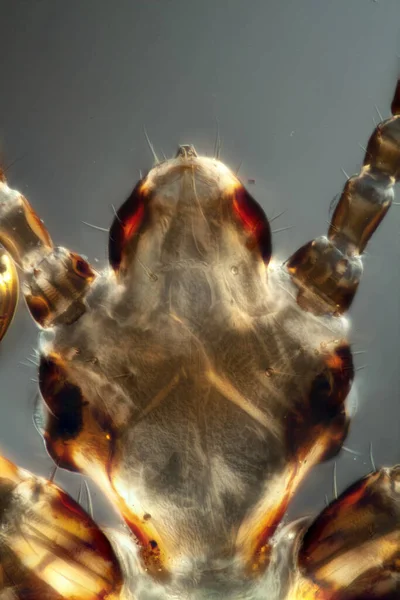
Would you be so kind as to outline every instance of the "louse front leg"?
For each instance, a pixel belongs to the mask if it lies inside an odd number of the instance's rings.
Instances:
[[[20,192],[10,189],[2,173],[0,179],[0,241],[15,262],[22,276],[21,287],[29,309],[35,321],[42,327],[48,327],[62,323],[67,324],[74,322],[84,313],[85,307],[83,299],[95,277],[93,270],[82,257],[61,247],[54,247],[47,230],[44,225],[28,202]],[[4,271],[0,280],[1,290],[2,324],[0,335],[4,335],[14,313],[16,302],[16,272],[3,254],[2,263]]]
[[[80,600],[104,598],[118,598],[122,578],[117,560],[108,541],[95,524],[73,500],[52,484],[30,475],[5,459],[0,457],[0,503],[1,511],[0,570],[0,591],[19,600],[29,597],[57,600],[75,598]],[[82,257],[63,248],[55,248],[45,227],[25,198],[17,191],[10,189],[2,173],[0,179],[0,242],[7,249],[0,254],[0,305],[1,313],[0,336],[4,336],[14,313],[18,295],[18,278],[29,309],[36,322],[44,328],[75,322],[85,311],[84,298],[95,276],[90,266]]]
[[[369,140],[361,172],[347,181],[331,221],[327,237],[321,237],[309,242],[293,254],[287,261],[287,267],[294,283],[298,288],[297,302],[306,310],[321,315],[340,315],[349,308],[355,295],[362,273],[361,255],[372,235],[388,211],[394,196],[394,186],[400,177],[400,84],[398,82],[391,108],[393,116],[379,124]]]
[[[53,328],[57,332],[64,327],[73,326],[86,312],[85,298],[95,278],[92,268],[82,257],[64,248],[54,247],[47,230],[26,199],[17,191],[10,189],[3,177],[0,183],[0,243],[5,247],[22,274],[21,288],[32,316],[41,327],[46,329]],[[59,467],[82,472],[101,481],[109,495],[124,515],[126,511],[124,503],[116,496],[107,471],[116,455],[114,424],[107,408],[95,406],[89,402],[82,392],[80,382],[74,382],[71,375],[71,363],[65,351],[61,354],[46,350],[42,354],[39,370],[40,389],[45,405],[45,425],[43,435],[47,451]],[[160,543],[151,526],[144,527],[142,520],[132,515],[129,519],[129,524],[143,548],[144,562],[154,564],[158,575],[161,569],[159,554]],[[88,363],[84,363],[81,379],[88,378]],[[132,233],[131,222],[127,229]],[[76,349],[68,348],[73,354]]]
[[[34,599],[39,600],[119,600],[122,587],[122,576],[118,560],[108,540],[95,523],[76,502],[54,484],[20,469],[4,458],[0,459],[0,598],[16,600]]]

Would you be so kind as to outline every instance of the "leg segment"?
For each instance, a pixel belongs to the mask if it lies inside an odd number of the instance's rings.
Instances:
[[[52,483],[33,476],[0,456],[0,597],[15,600],[41,599],[50,600],[119,600],[122,583],[122,575],[118,561],[107,539],[94,522],[75,501]]]
[[[327,507],[307,530],[299,541],[298,552],[298,562],[301,574],[286,600],[389,600],[394,600],[400,598],[400,466],[390,469],[384,469],[373,473],[349,488],[337,500]]]
[[[39,370],[39,380],[40,390],[46,406],[46,426],[43,435],[47,450],[56,464],[62,468],[84,473],[98,483],[103,491],[122,515],[138,542],[141,557],[148,570],[160,579],[165,573],[163,543],[151,523],[137,516],[127,505],[115,486],[115,473],[118,469],[121,451],[118,428],[112,418],[107,405],[102,402],[94,407],[84,396],[81,386],[71,381],[67,361],[56,355],[49,355],[42,358]],[[85,372],[81,372],[80,380],[84,380]]]
[[[400,83],[398,83],[392,105],[393,117],[379,124],[373,133],[369,141],[361,174],[348,179],[332,218],[327,237],[320,237],[308,243],[293,254],[287,261],[287,267],[294,283],[299,290],[297,300],[301,307],[316,314],[341,314],[349,308],[356,292],[362,273],[362,265],[360,257],[372,235],[386,214],[392,202],[394,194],[394,185],[400,178]]]
[[[287,411],[285,417],[287,458],[286,468],[270,482],[268,492],[253,510],[248,513],[239,530],[236,542],[236,553],[245,564],[247,572],[257,576],[263,572],[269,564],[273,547],[271,540],[301,482],[315,465],[337,454],[347,434],[349,423],[345,408],[345,400],[350,389],[354,374],[352,358],[348,345],[342,345],[333,351],[328,348],[324,351],[325,368],[317,375],[313,381],[307,398],[302,398],[295,405],[293,411]]]
[[[16,268],[13,262],[5,250],[0,249],[0,340],[3,338],[13,318],[18,300],[18,276]]]
[[[6,249],[22,273],[22,289],[30,312],[39,325],[46,327],[60,323],[72,323],[85,311],[83,298],[95,276],[90,266],[82,257],[63,248],[54,247],[47,230],[26,199],[18,192],[9,188],[2,174],[0,180],[0,242]],[[11,304],[7,314],[11,314]]]

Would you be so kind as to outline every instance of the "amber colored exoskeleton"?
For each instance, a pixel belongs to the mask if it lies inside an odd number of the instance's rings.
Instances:
[[[272,259],[271,229],[266,214],[236,176],[216,158],[199,157],[192,145],[181,145],[175,157],[158,163],[140,180],[115,215],[109,234],[109,266],[97,272],[82,256],[53,244],[43,224],[26,199],[0,178],[0,272],[1,336],[10,324],[17,300],[17,272],[25,302],[40,329],[39,349],[40,427],[46,447],[56,465],[92,478],[110,499],[124,523],[122,530],[102,531],[81,506],[53,484],[25,472],[3,458],[0,463],[0,599],[97,600],[398,600],[400,596],[400,467],[375,471],[340,495],[312,522],[306,519],[282,528],[282,519],[298,487],[313,466],[339,453],[350,426],[345,402],[355,375],[345,315],[353,300],[362,275],[362,253],[390,208],[400,173],[400,88],[397,84],[391,118],[379,124],[369,140],[361,172],[347,180],[326,234],[306,243],[281,266]]]

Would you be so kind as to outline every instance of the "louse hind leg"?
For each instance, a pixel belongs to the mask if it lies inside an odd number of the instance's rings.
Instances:
[[[20,469],[4,458],[0,458],[0,597],[15,600],[97,600],[102,599],[119,600],[123,584],[121,571],[118,560],[108,540],[95,523],[76,502],[54,484]]]
[[[389,469],[382,469],[369,475],[352,486],[326,508],[308,528],[305,533],[299,535],[296,542],[299,568],[286,600],[397,600],[400,596],[400,465]]]

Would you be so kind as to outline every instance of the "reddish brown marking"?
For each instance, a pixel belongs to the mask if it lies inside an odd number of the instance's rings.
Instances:
[[[321,513],[311,525],[305,534],[302,541],[302,548],[299,558],[300,566],[307,571],[316,571],[334,556],[339,548],[344,551],[372,537],[371,520],[375,518],[371,511],[375,512],[376,526],[381,527],[379,511],[387,512],[388,506],[384,505],[380,509],[379,473],[374,473],[362,480],[355,483]],[[390,510],[387,514],[390,522]],[[382,528],[381,533],[385,533]]]
[[[39,369],[39,385],[42,396],[49,410],[44,437],[47,450],[57,465],[73,471],[79,470],[74,460],[74,449],[77,443],[81,443],[80,438],[84,430],[83,411],[86,404],[82,395],[80,388],[69,381],[64,363],[56,354],[46,357],[42,357]]]
[[[44,327],[51,312],[50,308],[45,300],[39,296],[30,295],[26,295],[25,297],[28,308],[34,320],[40,325]]]
[[[268,220],[262,208],[242,185],[234,190],[233,203],[234,213],[238,220],[242,223],[245,230],[249,235],[247,246],[251,250],[257,245],[265,263],[268,264],[272,253],[271,240],[271,233]]]
[[[79,255],[73,252],[70,252],[70,256],[72,264],[73,269],[76,274],[86,280],[91,281],[94,279],[95,275],[88,262]]]
[[[303,399],[299,399],[295,412],[287,418],[287,443],[294,460],[298,455],[299,451],[304,453],[304,449],[309,448],[324,439],[325,451],[320,460],[326,460],[336,455],[340,449],[348,433],[349,421],[346,413],[345,400],[350,390],[354,375],[354,370],[351,352],[348,344],[344,343],[331,352],[327,352],[322,356],[324,363],[321,372],[317,374],[311,384],[308,396],[308,403],[305,404]]]
[[[400,78],[397,82],[397,84],[393,100],[391,106],[391,111],[394,116],[396,115],[400,115]]]
[[[24,210],[27,222],[32,230],[39,239],[45,246],[49,248],[53,248],[53,244],[49,233],[44,225],[42,221],[32,207],[25,197],[21,196],[24,207]]]
[[[95,549],[96,554],[100,554],[113,564],[113,571],[118,565],[115,560],[110,542],[98,528],[96,524],[93,520],[74,499],[61,490],[57,489],[58,493],[57,497],[52,501],[52,505],[55,509],[57,516],[59,516],[75,520],[74,514],[78,516],[79,523],[90,531],[92,540],[90,545]]]
[[[129,216],[129,218],[125,221],[123,225],[124,239],[125,243],[128,243],[134,234],[138,227],[144,215],[144,207],[143,203],[138,205],[136,212]]]
[[[109,261],[114,270],[118,271],[123,265],[128,246],[134,237],[138,232],[145,218],[145,199],[146,195],[143,191],[143,185],[141,180],[135,187],[133,191],[129,197],[119,209],[110,229],[109,242]]]
[[[169,573],[165,565],[166,559],[163,549],[163,545],[152,525],[149,519],[144,523],[126,504],[123,498],[119,495],[114,486],[110,477],[111,488],[115,497],[115,501],[124,520],[133,534],[137,538],[137,542],[140,547],[140,555],[144,565],[157,579],[165,581],[169,577]]]
[[[117,505],[128,526],[136,537],[141,548],[141,555],[147,568],[157,577],[166,577],[166,571],[163,565],[163,558],[160,549],[161,545],[156,539],[150,523],[146,527],[137,516],[126,505],[123,499],[119,496],[112,483],[112,474],[114,463],[118,464],[115,432],[108,416],[90,406],[83,396],[80,387],[71,382],[66,363],[58,356],[54,354],[41,359],[39,374],[41,392],[49,411],[44,437],[47,449],[56,464],[66,469],[82,471],[91,476],[90,470],[81,459],[86,453],[90,453],[92,463],[98,465],[107,476]],[[74,502],[71,506],[69,497],[60,497],[60,501],[67,504],[69,509],[73,511],[80,510]]]
[[[255,540],[254,559],[251,566],[254,573],[258,573],[263,570],[268,566],[271,549],[270,542],[278,526],[281,522],[288,507],[289,502],[292,496],[293,486],[298,469],[297,465],[294,465],[287,484],[283,497],[279,499],[278,503],[271,509],[265,517],[264,523],[261,527],[261,529]]]

